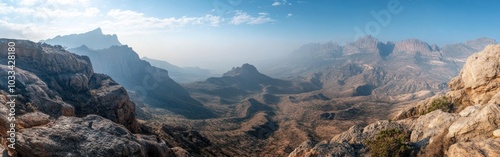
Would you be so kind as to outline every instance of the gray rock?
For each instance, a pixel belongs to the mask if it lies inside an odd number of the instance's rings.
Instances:
[[[153,136],[139,135],[134,135],[124,127],[111,121],[96,115],[89,115],[83,118],[71,117],[66,117],[62,116],[52,123],[49,124],[45,127],[37,127],[22,129],[19,132],[18,141],[16,149],[19,155],[24,156],[102,156],[110,157],[117,156],[174,156],[173,152],[167,147],[165,143]]]

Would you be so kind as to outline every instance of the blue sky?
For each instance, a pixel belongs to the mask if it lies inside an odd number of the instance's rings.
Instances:
[[[439,1],[423,0],[156,0],[76,0],[72,1],[60,0],[0,0],[0,29],[3,37],[29,39],[35,41],[61,35],[87,32],[100,26],[105,34],[117,34],[121,42],[130,46],[142,56],[164,60],[182,66],[198,66],[206,68],[222,70],[248,62],[257,63],[269,58],[281,57],[306,43],[331,41],[342,42],[354,41],[360,34],[370,34],[382,41],[398,41],[410,38],[415,38],[440,45],[465,41],[481,37],[500,39],[500,12],[497,1],[491,0],[476,1],[470,0]]]

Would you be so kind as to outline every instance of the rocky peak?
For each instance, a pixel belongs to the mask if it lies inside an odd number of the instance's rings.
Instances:
[[[394,48],[394,52],[416,52],[427,53],[435,51],[438,51],[437,45],[432,47],[430,45],[423,41],[416,39],[408,39],[396,43]]]
[[[372,45],[377,44],[379,43],[378,39],[377,39],[370,35],[367,36],[363,37],[362,37],[358,39],[355,43],[357,45]]]
[[[223,74],[223,76],[231,77],[238,76],[250,76],[261,75],[258,71],[256,67],[247,63],[246,63],[239,67],[233,67],[232,70],[229,71]]]
[[[102,33],[102,29],[99,27],[91,31],[87,32],[87,34],[103,35],[105,35]]]
[[[363,53],[379,53],[378,47],[380,43],[377,39],[372,36],[367,36],[360,38],[356,41],[352,43],[346,44],[344,47],[344,54],[350,55],[348,54]]]

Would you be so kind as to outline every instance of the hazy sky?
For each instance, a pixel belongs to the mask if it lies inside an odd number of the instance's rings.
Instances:
[[[141,56],[164,60],[180,66],[197,66],[213,69],[228,69],[246,62],[257,63],[266,58],[279,57],[309,42],[325,42],[329,41],[348,42],[363,34],[370,34],[382,41],[397,41],[409,38],[415,38],[439,45],[464,41],[481,37],[500,39],[500,11],[498,1],[492,0],[473,1],[469,0],[438,1],[434,0],[155,0],[0,0],[0,37],[29,39],[35,41],[56,36],[85,32],[101,27],[105,34],[117,34],[121,42],[130,46]]]

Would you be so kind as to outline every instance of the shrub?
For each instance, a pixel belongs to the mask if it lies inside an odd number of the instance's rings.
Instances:
[[[370,153],[371,157],[402,157],[409,156],[411,152],[411,150],[408,144],[409,140],[409,135],[408,133],[401,130],[392,128],[392,129],[383,130],[379,132],[374,140],[368,141],[367,142],[368,145],[370,149]]]
[[[431,112],[435,110],[441,109],[444,112],[453,112],[454,108],[453,102],[452,104],[451,101],[449,101],[447,97],[443,96],[438,98],[437,98],[433,100],[430,107],[426,109],[426,111],[422,114],[426,114]]]

